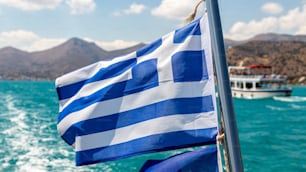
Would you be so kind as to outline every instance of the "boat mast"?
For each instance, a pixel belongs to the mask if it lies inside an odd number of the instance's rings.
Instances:
[[[243,172],[243,168],[239,142],[238,131],[236,123],[236,119],[234,111],[231,92],[229,79],[228,68],[227,64],[226,59],[223,36],[218,5],[218,0],[206,0],[207,7],[211,31],[212,44],[214,55],[214,60],[218,86],[219,97],[221,104],[220,110],[222,111],[224,123],[225,137],[225,146],[227,147],[230,170],[234,172]]]

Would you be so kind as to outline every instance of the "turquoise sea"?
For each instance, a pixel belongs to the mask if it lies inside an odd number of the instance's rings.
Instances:
[[[149,154],[117,161],[82,167],[75,167],[74,156],[73,149],[62,140],[57,133],[56,125],[58,112],[58,104],[53,82],[8,81],[0,81],[0,171],[6,172],[21,171],[19,172],[60,171],[137,171],[146,159],[159,158],[163,158],[181,151],[181,150],[153,154]],[[306,172],[306,87],[299,86],[295,86],[293,92],[293,96],[286,98],[277,97],[273,99],[253,100],[243,100],[235,99],[234,103],[240,139],[242,155],[245,171],[252,172]]]

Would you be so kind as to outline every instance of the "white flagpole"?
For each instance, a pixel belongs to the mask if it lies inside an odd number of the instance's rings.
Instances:
[[[235,172],[243,172],[243,167],[239,140],[235,114],[233,106],[231,91],[229,81],[228,69],[225,52],[224,46],[222,29],[221,24],[218,4],[218,0],[206,0],[207,4],[208,15],[210,24],[211,32],[212,46],[214,54],[214,60],[217,78],[218,88],[218,93],[221,104],[220,110],[222,110],[224,122],[225,142],[227,149],[228,159],[229,161],[230,171]]]

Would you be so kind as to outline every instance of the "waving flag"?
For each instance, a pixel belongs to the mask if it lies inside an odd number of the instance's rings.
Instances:
[[[215,143],[217,132],[217,118],[215,102],[214,80],[208,20],[206,15],[184,27],[174,31],[135,52],[108,60],[101,61],[62,76],[56,80],[56,87],[60,103],[60,107],[57,127],[60,135],[67,143],[75,148],[77,166],[113,160],[143,153],[181,148],[206,144]]]
[[[197,150],[176,155],[169,158],[165,160],[148,160],[143,166],[140,170],[140,172],[217,172],[219,171],[218,166],[217,149],[216,145],[214,145]]]

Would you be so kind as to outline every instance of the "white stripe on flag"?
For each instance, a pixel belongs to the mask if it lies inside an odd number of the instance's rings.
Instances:
[[[171,132],[189,130],[193,130],[207,128],[211,128],[216,127],[216,117],[213,111],[211,112],[196,114],[186,114],[175,115],[157,118],[139,123],[132,125],[103,132],[82,136],[77,136],[75,145],[76,151],[80,151],[92,149],[101,147],[110,146],[130,141],[135,139],[157,134],[167,133]]]
[[[77,94],[70,98],[66,99],[60,101],[60,112],[67,106],[72,102],[77,99],[83,97],[88,96],[109,85],[109,83],[114,83],[128,80],[132,78],[131,73],[131,69],[126,72],[122,74],[112,78],[107,79],[100,81],[98,81],[84,85],[79,91]]]
[[[62,76],[57,78],[55,82],[56,86],[59,87],[60,87],[74,83],[88,79],[95,75],[100,69],[121,61],[131,59],[136,57],[136,53],[134,52],[123,56],[122,56],[114,58],[109,58],[111,59],[101,61],[84,67],[80,69],[73,71]]]

